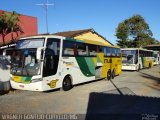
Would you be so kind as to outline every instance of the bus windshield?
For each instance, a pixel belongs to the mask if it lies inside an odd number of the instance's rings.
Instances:
[[[128,55],[124,56],[123,54],[122,59],[122,63],[134,64],[133,63],[133,55]]]
[[[155,53],[153,54],[154,58],[157,58],[158,56],[159,55]]]
[[[127,64],[135,64],[136,60],[134,59],[137,59],[136,54],[136,50],[122,50],[122,63]]]
[[[34,48],[43,47],[44,43],[44,38],[31,38],[29,39],[23,39],[18,41],[16,47],[16,49],[21,49],[30,48]]]
[[[20,49],[14,50],[12,54],[11,65],[11,74],[15,75],[24,76],[28,76],[39,75],[40,73],[40,60],[39,62],[36,58],[36,53],[37,49],[36,48],[34,49]]]

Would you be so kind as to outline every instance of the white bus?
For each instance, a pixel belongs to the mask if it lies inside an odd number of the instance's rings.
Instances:
[[[106,46],[102,43],[97,44],[90,41],[89,43],[83,40],[77,40],[70,38],[52,35],[44,35],[40,36],[36,36],[26,37],[21,39],[17,42],[16,49],[13,51],[11,59],[11,80],[10,80],[12,88],[16,89],[36,91],[45,91],[53,89],[61,88],[62,87],[64,91],[71,89],[73,85],[86,82],[104,78],[110,79],[115,77],[115,75],[119,75],[121,73],[122,61],[121,53],[120,48],[112,46]]]
[[[160,64],[160,52],[158,51],[154,51],[153,55],[154,53],[154,65],[156,65]]]
[[[152,50],[148,50],[139,48],[125,48],[120,50],[122,50],[122,70],[139,70],[143,68],[150,68],[152,67],[154,62],[153,57],[153,52]]]

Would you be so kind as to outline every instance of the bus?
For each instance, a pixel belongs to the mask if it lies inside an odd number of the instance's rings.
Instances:
[[[154,51],[153,55],[154,53],[154,65],[156,65],[160,64],[160,52],[158,51]]]
[[[122,50],[122,70],[137,70],[137,71],[143,68],[150,68],[152,67],[154,63],[153,56],[153,52],[152,50],[148,50],[140,48],[125,48],[120,50]]]
[[[21,38],[17,43],[16,48],[12,51],[11,62],[11,79],[10,81],[12,88],[17,89],[23,90],[40,91],[46,91],[54,89],[61,88],[65,91],[69,90],[76,84],[82,83],[105,78],[109,80],[113,78],[121,73],[122,61],[121,51],[120,48],[112,46],[107,46],[101,43],[95,44],[91,44],[92,42],[88,42],[84,40],[79,40],[71,38],[64,37],[52,35],[36,35],[38,36],[33,36]]]

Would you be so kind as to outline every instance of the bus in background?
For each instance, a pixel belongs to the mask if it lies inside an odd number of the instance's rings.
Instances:
[[[71,89],[73,85],[86,82],[105,78],[109,79],[113,78],[121,73],[122,61],[121,53],[120,48],[112,46],[106,46],[100,43],[98,44],[91,44],[92,42],[89,43],[84,40],[78,40],[59,36],[51,35],[42,35],[40,36],[35,36],[27,37],[20,39],[17,43],[16,48],[17,49],[13,50],[11,64],[11,80],[10,80],[12,88],[16,89],[36,91],[46,91],[54,89],[61,88],[65,91]]]
[[[156,65],[160,64],[160,52],[158,51],[154,51],[153,55],[154,53],[153,57],[154,55],[154,65]]]
[[[122,50],[122,70],[137,70],[137,71],[143,68],[150,68],[152,67],[154,63],[153,56],[153,52],[152,50],[148,50],[139,48],[125,48],[120,50]]]

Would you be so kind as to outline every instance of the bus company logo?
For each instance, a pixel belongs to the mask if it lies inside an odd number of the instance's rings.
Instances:
[[[104,59],[104,63],[112,63],[112,59]]]
[[[63,65],[64,64],[67,66],[74,66],[74,63],[73,62],[69,62],[63,61]]]
[[[21,77],[19,76],[14,76],[13,75],[12,80],[16,82],[21,82]]]
[[[56,82],[57,84],[58,79],[54,80],[53,80],[48,84],[50,87],[51,88],[55,88],[56,86]]]

